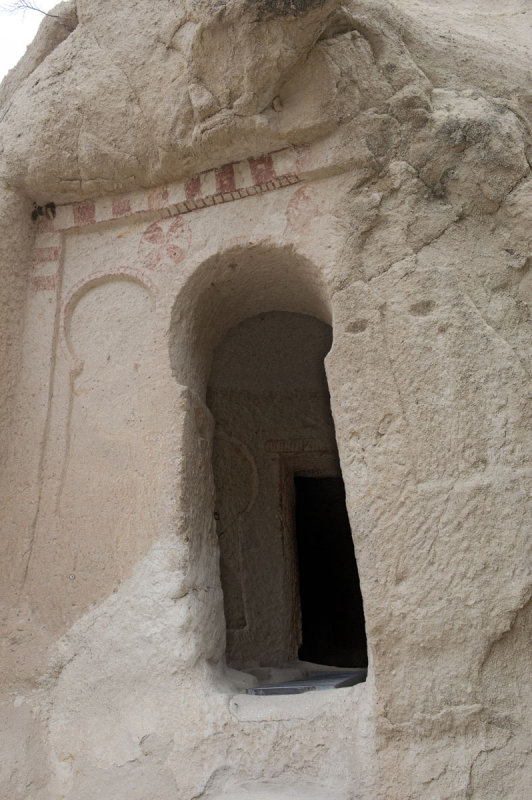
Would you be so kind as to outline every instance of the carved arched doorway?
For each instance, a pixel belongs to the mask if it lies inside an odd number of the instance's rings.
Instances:
[[[201,435],[213,448],[197,447],[197,458],[190,459],[184,491],[200,498],[190,515],[188,526],[196,528],[198,558],[218,546],[220,555],[219,585],[223,591],[225,629],[220,632],[229,665],[245,670],[253,666],[278,666],[301,659],[334,666],[366,666],[367,658],[363,611],[324,365],[332,339],[330,308],[322,277],[314,265],[288,248],[241,247],[209,259],[196,270],[176,301],[173,312],[171,346],[172,367],[177,380],[189,392],[196,419],[210,419],[208,424],[200,423]],[[200,560],[195,570],[205,582]]]

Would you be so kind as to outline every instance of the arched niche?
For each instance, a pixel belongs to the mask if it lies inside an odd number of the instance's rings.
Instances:
[[[170,362],[176,380],[204,400],[214,349],[228,330],[246,318],[268,311],[287,311],[311,315],[331,325],[331,308],[327,290],[321,274],[314,264],[288,247],[272,247],[250,246],[235,248],[209,258],[191,276],[177,297],[172,313],[170,332]]]
[[[332,345],[331,311],[327,291],[317,267],[288,248],[248,247],[219,254],[204,263],[189,280],[175,302],[172,316],[170,357],[175,379],[190,391],[195,419],[208,416],[212,424],[199,426],[211,441],[210,457],[203,461],[189,452],[191,504],[199,482],[205,486],[201,522],[196,508],[193,513],[198,530],[192,536],[207,536],[206,546],[195,548],[198,555],[214,546],[221,555],[216,581],[221,582],[226,630],[219,632],[222,639],[227,635],[226,658],[232,666],[246,670],[268,666],[282,666],[299,658],[333,666],[366,666],[366,648],[361,596],[357,654],[319,648],[308,634],[304,606],[315,606],[310,613],[319,615],[341,577],[326,575],[335,559],[348,562],[354,589],[360,593],[323,360]],[[335,550],[332,541],[333,516],[342,516],[344,543]],[[310,565],[302,575],[304,537],[315,536],[314,552],[305,554]],[[317,498],[329,518],[320,517],[322,529],[311,531]],[[335,619],[329,619],[329,628],[335,627],[350,611],[337,602]]]

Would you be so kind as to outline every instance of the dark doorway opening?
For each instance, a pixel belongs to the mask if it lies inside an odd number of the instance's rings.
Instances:
[[[302,623],[302,641],[299,651],[299,658],[304,661],[340,667],[367,667],[367,648],[362,598],[354,549],[346,506],[344,485],[341,477],[296,477],[294,478],[296,503],[296,536]]]

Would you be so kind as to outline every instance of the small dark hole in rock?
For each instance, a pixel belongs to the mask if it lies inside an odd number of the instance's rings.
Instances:
[[[409,311],[412,315],[419,316],[424,316],[429,314],[433,310],[435,305],[433,301],[429,300],[424,300],[416,303],[410,306]]]
[[[369,321],[362,319],[361,320],[357,320],[349,324],[347,328],[348,332],[353,333],[358,333],[363,332],[367,327]]]

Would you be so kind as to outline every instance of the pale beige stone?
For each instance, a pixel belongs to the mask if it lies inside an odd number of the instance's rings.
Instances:
[[[0,87],[0,368],[0,516],[2,532],[2,668],[0,790],[1,800],[245,800],[523,800],[530,785],[530,375],[531,229],[530,126],[532,122],[530,8],[524,0],[425,0],[194,0],[124,3],[113,0],[77,0],[57,7],[66,24],[45,20],[33,45]],[[368,681],[347,689],[265,698],[244,693],[258,677],[295,677],[301,629],[289,487],[294,470],[342,473],[364,604],[369,660]],[[33,202],[44,210],[31,220]]]

